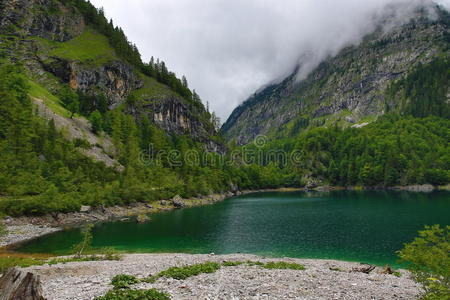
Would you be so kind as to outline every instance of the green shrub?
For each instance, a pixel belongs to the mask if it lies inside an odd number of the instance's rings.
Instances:
[[[0,223],[0,238],[7,235],[8,231],[7,233],[7,229],[6,226],[2,223]]]
[[[270,269],[283,269],[300,270],[304,270],[305,268],[303,265],[295,263],[279,262],[269,262],[265,264],[264,264],[263,268]]]
[[[134,276],[130,275],[122,274],[121,274],[114,276],[111,282],[111,283],[114,287],[114,289],[126,289],[130,288],[131,285],[136,284],[140,282],[140,280]]]
[[[220,264],[213,262],[206,262],[206,263],[187,266],[181,267],[173,267],[159,273],[159,277],[167,277],[176,279],[181,280],[204,273],[213,273],[220,269]]]
[[[159,291],[155,289],[151,289],[147,290],[114,290],[110,291],[104,296],[95,298],[95,300],[171,300],[169,294]]]
[[[223,263],[222,261],[222,266],[230,267],[233,266],[238,266],[244,264],[244,262],[240,261],[224,261]]]
[[[406,245],[402,250],[398,252],[401,260],[409,263],[409,269],[412,273],[416,281],[423,285],[425,292],[422,299],[449,299],[450,291],[450,225],[442,228],[437,224],[432,226],[426,226],[425,230],[419,231],[419,237],[416,237],[414,241]]]

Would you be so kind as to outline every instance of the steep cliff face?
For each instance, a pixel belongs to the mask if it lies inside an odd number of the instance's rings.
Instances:
[[[325,60],[304,80],[298,81],[296,77],[297,71],[280,83],[271,85],[254,95],[235,110],[222,129],[228,140],[234,139],[240,144],[246,144],[259,134],[283,137],[294,135],[307,126],[319,126],[337,123],[343,126],[350,126],[373,121],[376,117],[385,113],[386,108],[399,109],[396,99],[387,99],[386,90],[392,82],[409,74],[416,66],[429,63],[436,58],[448,55],[449,38],[449,14],[437,9],[438,16],[435,21],[421,16],[402,26],[386,31],[381,29],[366,37],[360,45],[342,50],[339,55]]]
[[[83,18],[75,8],[61,4],[60,2],[52,0],[2,0],[0,3],[0,32],[5,33],[12,33],[24,35],[35,36],[55,41],[63,42],[71,39],[81,34],[84,29],[85,25]]]
[[[0,0],[0,58],[24,65],[30,79],[56,95],[63,83],[87,95],[105,95],[110,109],[126,106],[125,112],[132,114],[137,118],[146,115],[169,134],[187,135],[195,140],[209,145],[213,136],[218,134],[209,121],[201,117],[202,113],[196,109],[184,98],[167,86],[145,75],[137,68],[118,56],[108,39],[85,22],[84,17],[76,7],[70,5],[70,1],[48,0]],[[126,101],[130,96],[134,97],[132,103]]]
[[[43,68],[47,71],[56,76],[63,82],[68,84],[72,89],[81,91],[86,94],[102,93],[108,98],[110,106],[114,107],[118,105],[134,90],[141,88],[143,83],[135,74],[131,66],[121,61],[112,61],[97,67],[87,66],[76,61],[72,61],[54,57],[40,62]]]

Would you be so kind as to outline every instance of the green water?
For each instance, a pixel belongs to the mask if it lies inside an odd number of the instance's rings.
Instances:
[[[231,198],[215,205],[183,209],[152,215],[149,223],[139,224],[134,221],[122,222],[109,222],[96,225],[93,231],[93,247],[110,246],[122,251],[133,252],[157,252],[214,253],[219,254],[240,252],[280,257],[322,258],[396,265],[396,251],[402,248],[403,243],[410,242],[424,225],[431,224],[450,225],[450,192],[436,192],[428,194],[401,192],[356,192],[341,191],[327,193],[285,192],[281,193],[259,193]],[[80,229],[70,229],[40,238],[22,246],[18,251],[40,253],[67,254],[73,244],[80,240]]]

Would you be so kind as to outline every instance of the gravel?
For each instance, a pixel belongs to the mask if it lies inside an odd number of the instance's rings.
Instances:
[[[377,268],[369,274],[351,271],[355,267],[361,266],[357,263],[326,260],[296,259],[288,258],[278,259],[239,254],[227,255],[154,254],[128,254],[120,261],[79,262],[49,266],[30,267],[26,269],[41,275],[44,294],[48,299],[90,299],[103,295],[112,288],[110,284],[111,278],[118,274],[127,274],[143,277],[151,275],[173,266],[189,265],[208,261],[221,262],[225,260],[235,260],[244,261],[248,260],[265,262],[272,261],[283,261],[303,264],[307,270],[270,270],[257,266],[244,265],[229,267],[223,267],[215,273],[198,275],[184,280],[177,280],[169,278],[161,278],[152,284],[143,283],[132,287],[138,289],[155,288],[169,293],[173,299],[329,299],[417,299],[420,292],[420,286],[411,280],[408,271],[400,270],[402,277],[386,274],[381,274],[382,268]]]
[[[40,236],[55,232],[61,230],[61,228],[48,226],[27,224],[28,225],[12,225],[10,226],[6,225],[7,232],[6,236],[0,237],[0,247],[10,246],[11,245],[33,239]]]

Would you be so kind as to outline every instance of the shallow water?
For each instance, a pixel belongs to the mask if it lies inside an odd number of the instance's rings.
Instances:
[[[96,225],[93,231],[93,247],[110,246],[122,251],[131,252],[160,252],[213,253],[222,254],[239,252],[281,257],[321,258],[397,265],[396,251],[402,248],[403,243],[410,242],[425,225],[437,224],[450,225],[450,192],[418,193],[386,191],[378,192],[360,191],[337,191],[328,193],[312,192],[282,192],[258,193],[234,197],[214,205],[176,210],[152,215],[151,221],[145,224],[139,224],[134,221],[101,223]],[[79,241],[81,237],[79,229],[70,229],[40,238],[24,245],[17,250],[23,252],[63,254],[70,253],[71,246]]]

